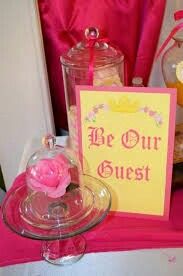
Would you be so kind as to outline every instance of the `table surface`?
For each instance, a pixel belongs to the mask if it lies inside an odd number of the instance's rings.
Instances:
[[[44,261],[35,262],[10,266],[0,268],[0,276],[55,276],[59,275],[66,276],[80,276],[84,275],[91,276],[122,276],[120,275],[129,276],[183,276],[183,248],[171,248],[173,249],[139,250],[118,252],[96,253],[85,254],[83,258],[78,262],[70,266],[61,267],[52,265]],[[26,164],[31,154],[40,147],[40,143],[38,139],[35,139],[28,142],[26,145],[21,159],[18,173],[19,173],[25,170]],[[65,145],[67,137],[57,137],[57,143],[61,145]]]

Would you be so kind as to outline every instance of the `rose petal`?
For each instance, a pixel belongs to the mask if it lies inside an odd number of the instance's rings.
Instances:
[[[48,196],[49,196],[53,198],[59,197],[64,195],[66,191],[67,186],[70,184],[71,180],[70,176],[68,175],[65,179],[64,186],[62,182],[62,185],[58,185],[57,189],[51,190],[53,191],[49,191]]]
[[[70,164],[68,160],[63,154],[60,154],[56,156],[55,159],[57,161],[65,168],[69,168],[70,166]]]

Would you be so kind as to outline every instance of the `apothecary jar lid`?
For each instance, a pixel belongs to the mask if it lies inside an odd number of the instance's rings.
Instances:
[[[66,53],[62,54],[61,61],[63,65],[76,68],[88,68],[91,60],[91,47],[93,52],[92,52],[94,63],[94,67],[100,67],[114,64],[119,63],[123,61],[124,57],[122,53],[117,47],[111,46],[109,40],[104,38],[100,38],[98,29],[94,27],[90,27],[85,30],[85,39],[77,44],[73,47]]]

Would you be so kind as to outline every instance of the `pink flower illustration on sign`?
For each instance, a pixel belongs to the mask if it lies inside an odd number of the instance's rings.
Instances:
[[[45,192],[49,197],[56,198],[64,195],[66,191],[67,186],[69,185],[71,181],[71,177],[69,172],[70,166],[68,161],[65,156],[64,157],[62,154],[58,155],[54,158],[45,158],[38,161],[37,164],[32,166],[27,169],[26,176],[28,186],[32,189],[36,191]]]
[[[139,111],[145,113],[147,115],[148,115],[153,118],[157,126],[161,126],[163,123],[163,119],[161,114],[157,112],[146,106],[142,108],[141,107]]]
[[[93,110],[89,112],[85,118],[85,121],[88,122],[94,122],[96,121],[96,117],[97,113],[101,110],[106,111],[110,110],[109,109],[108,105],[104,103],[104,104],[95,105],[92,109]]]
[[[106,111],[125,113],[132,113],[141,112],[148,116],[152,118],[158,127],[162,126],[163,122],[163,119],[162,114],[154,110],[150,107],[146,106],[142,107],[138,107],[138,102],[135,102],[131,101],[127,98],[128,99],[123,99],[120,101],[116,103],[117,102],[113,101],[108,104],[106,103],[98,104],[92,107],[91,111],[88,112],[85,118],[85,122],[94,122],[95,124],[97,117],[98,113],[101,111],[108,112]]]

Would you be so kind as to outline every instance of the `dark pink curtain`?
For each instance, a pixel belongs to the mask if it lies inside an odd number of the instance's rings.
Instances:
[[[162,23],[166,0],[38,0],[46,57],[52,102],[56,128],[67,129],[67,122],[63,84],[61,67],[60,62],[60,57],[64,51],[69,51],[67,50],[83,38],[83,31],[89,26],[95,26],[99,28],[102,35],[109,38],[112,43],[117,45],[122,50],[125,55],[127,60],[128,78],[129,85],[133,76],[142,76],[145,85],[147,84],[152,65],[155,52]]]

